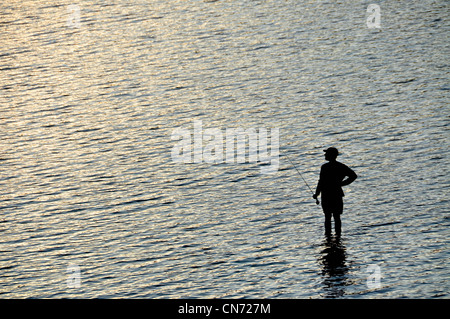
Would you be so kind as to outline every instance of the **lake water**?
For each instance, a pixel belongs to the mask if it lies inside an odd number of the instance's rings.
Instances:
[[[380,27],[371,28],[367,22],[369,1],[260,1],[92,0],[82,1],[3,1],[0,7],[0,297],[7,298],[446,298],[450,297],[449,240],[449,67],[449,3],[445,1],[380,1]],[[279,130],[279,167],[274,174],[261,174],[262,162],[177,163],[171,154],[176,141],[171,139],[175,129],[193,130],[194,121],[202,121],[203,129],[262,128]],[[311,188],[315,187],[323,160],[323,148],[335,145],[343,153],[338,159],[355,170],[359,178],[346,188],[342,239],[328,241],[324,235],[322,210],[311,197],[311,193],[285,155],[288,154]]]

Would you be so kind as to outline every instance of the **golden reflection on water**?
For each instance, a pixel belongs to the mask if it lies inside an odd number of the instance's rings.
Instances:
[[[281,297],[354,296],[427,296],[446,293],[430,279],[444,277],[438,265],[443,259],[445,220],[438,216],[446,209],[440,186],[445,182],[446,152],[444,105],[446,88],[435,79],[446,78],[439,67],[445,64],[441,25],[433,22],[443,13],[438,3],[411,2],[422,24],[401,25],[406,11],[392,3],[396,16],[385,15],[382,32],[370,32],[360,20],[364,13],[356,6],[325,4],[319,2],[171,1],[62,2],[12,1],[1,5],[2,33],[0,40],[0,204],[3,253],[0,262],[3,296],[10,297],[187,297]],[[205,128],[280,128],[281,149],[290,154],[311,185],[315,184],[323,159],[322,148],[337,144],[343,151],[342,160],[354,168],[362,178],[347,190],[344,245],[333,251],[322,243],[322,214],[288,162],[281,159],[279,172],[271,177],[259,174],[259,164],[179,164],[171,161],[172,131],[178,127],[191,127],[194,119],[202,120]],[[366,263],[379,262],[387,278],[405,278],[405,283],[389,282],[385,291],[367,292],[364,284]],[[420,290],[409,273],[424,269],[419,260],[406,274],[402,267],[411,252],[426,249],[431,272],[422,275]],[[66,289],[67,266],[74,263],[81,268],[82,280],[80,290]],[[80,19],[69,15],[76,13],[79,5]],[[418,187],[417,180],[428,186]]]

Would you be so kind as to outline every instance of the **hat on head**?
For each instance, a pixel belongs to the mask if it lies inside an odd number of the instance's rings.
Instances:
[[[332,147],[325,149],[324,152],[331,155],[338,156],[339,154],[338,150],[336,148]]]

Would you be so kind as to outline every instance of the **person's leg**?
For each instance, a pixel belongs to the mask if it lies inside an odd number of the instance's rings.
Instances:
[[[335,213],[333,214],[335,226],[335,231],[336,235],[340,236],[341,234],[341,222],[340,215],[339,213]]]
[[[340,215],[342,214],[343,210],[343,202],[342,198],[340,198],[336,200],[335,207],[333,212],[333,216],[335,225],[335,231],[336,235],[340,236],[341,234],[342,227]]]
[[[331,220],[332,214],[329,212],[325,212],[324,210],[325,216],[325,224],[324,222],[325,229],[325,233],[326,235],[330,235],[331,233]]]
[[[322,200],[322,206],[325,217],[324,228],[325,226],[325,233],[326,235],[330,235],[331,231],[331,224],[332,214],[332,210],[330,210],[330,206],[328,202],[329,201]]]

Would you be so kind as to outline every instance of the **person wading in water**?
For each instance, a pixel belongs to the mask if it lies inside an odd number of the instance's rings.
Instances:
[[[356,173],[346,165],[335,160],[339,154],[338,149],[331,147],[323,151],[325,152],[325,159],[329,162],[322,165],[319,180],[313,198],[317,200],[317,196],[321,195],[322,208],[325,216],[325,231],[326,235],[331,235],[331,219],[333,215],[335,226],[335,231],[337,236],[340,236],[341,232],[341,221],[340,216],[343,211],[343,201],[344,193],[341,186],[350,185],[357,177]]]

